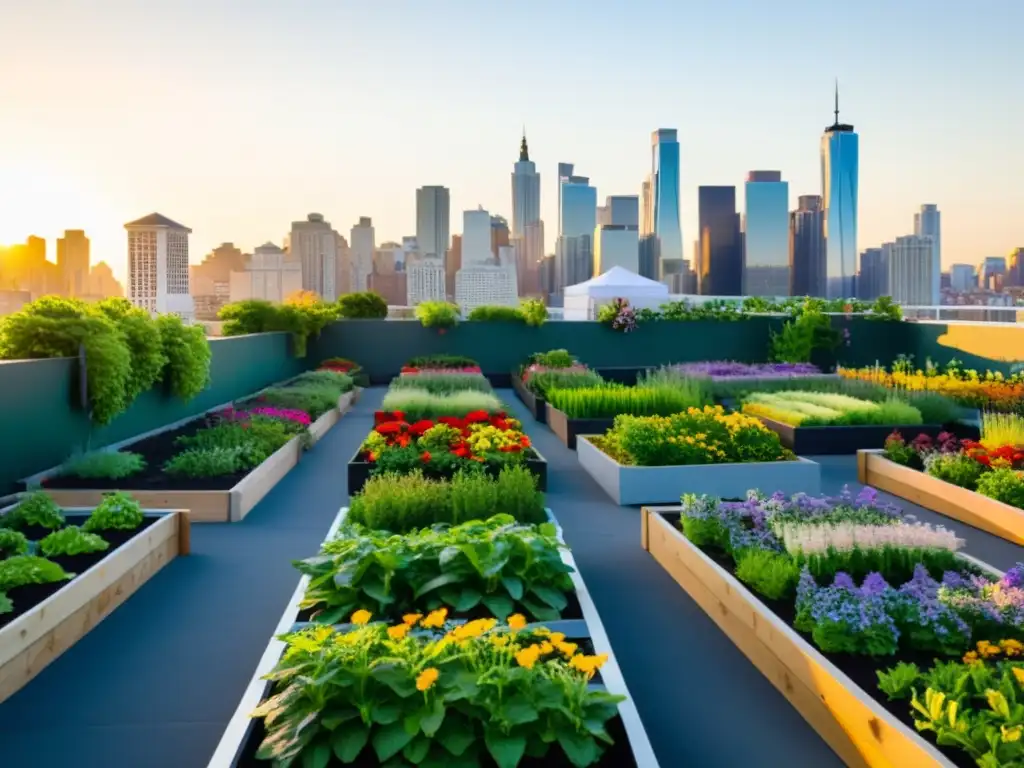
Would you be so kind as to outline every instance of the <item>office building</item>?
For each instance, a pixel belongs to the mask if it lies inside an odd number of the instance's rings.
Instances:
[[[790,295],[821,297],[826,296],[826,276],[827,272],[826,247],[824,232],[824,213],[821,197],[816,195],[803,195],[798,198],[798,209],[790,213],[790,264],[791,286]]]
[[[87,286],[87,294],[93,300],[111,297],[124,297],[124,289],[120,282],[114,277],[112,270],[106,262],[101,261],[92,267],[89,276]]]
[[[479,206],[477,210],[464,211],[461,251],[461,264],[462,268],[481,265],[494,265],[495,261],[492,245],[491,218],[490,213]]]
[[[455,280],[457,272],[462,266],[462,235],[454,235],[452,238],[452,243],[445,260],[446,280],[446,293],[449,300],[453,300],[455,293]]]
[[[362,292],[368,290],[369,275],[373,272],[373,261],[375,250],[375,231],[370,217],[360,217],[358,223],[351,228],[350,233],[351,265],[352,276],[351,280],[352,292]]]
[[[888,292],[894,301],[902,305],[913,306],[931,305],[933,296],[934,251],[932,239],[928,236],[908,235],[896,239],[890,250],[888,257]]]
[[[527,226],[540,221],[541,179],[534,162],[530,160],[525,130],[521,142],[519,158],[511,175],[512,195],[512,219],[511,238],[520,239],[525,238]]]
[[[979,288],[990,291],[1001,291],[1004,285],[1007,269],[1006,259],[1003,257],[986,257],[982,263],[978,278]]]
[[[1008,287],[1024,287],[1024,248],[1015,248],[1008,256],[1006,260],[1007,266],[1005,285]]]
[[[594,237],[594,261],[593,276],[597,276],[606,272],[613,267],[618,266],[635,273],[639,274],[639,238],[637,225],[613,224],[603,224],[596,227]]]
[[[455,303],[460,307],[464,317],[476,307],[485,305],[518,306],[517,282],[515,268],[492,265],[478,265],[463,266],[456,275]]]
[[[698,289],[701,295],[720,296],[742,296],[743,265],[739,215],[736,210],[736,189],[732,186],[701,186],[698,190],[698,212],[701,248],[698,275]]]
[[[931,304],[940,304],[941,290],[941,214],[935,204],[925,204],[920,207],[920,211],[914,214],[914,234],[923,237],[931,237],[933,244],[933,264],[932,271],[933,279]]]
[[[413,306],[426,301],[444,301],[446,297],[445,278],[445,267],[442,259],[430,258],[419,259],[409,265],[406,270],[407,280],[407,305]]]
[[[839,123],[839,99],[837,85],[835,96],[835,122],[826,129],[821,141],[822,186],[826,247],[826,290],[829,298],[852,298],[857,255],[859,154],[859,139],[853,125]]]
[[[408,273],[404,271],[398,271],[388,274],[371,273],[369,281],[369,290],[381,296],[389,306],[407,306],[408,298]]]
[[[748,175],[745,187],[745,210],[743,231],[744,269],[742,293],[748,296],[780,297],[789,295],[790,287],[789,242],[789,187],[778,171],[751,171]]]
[[[659,279],[665,281],[667,276],[682,272],[683,252],[680,212],[680,151],[676,129],[658,129],[651,134],[652,162],[650,180],[650,190],[652,214],[652,232],[656,239],[659,268]]]
[[[889,295],[888,280],[888,256],[890,252],[890,248],[869,248],[860,253],[859,268],[856,283],[857,297],[866,301],[872,301],[884,295]]]
[[[450,234],[450,191],[444,186],[425,186],[416,191],[416,239],[418,243],[420,255],[426,258],[435,258],[443,260],[449,246]]]
[[[305,221],[297,221],[292,223],[289,239],[291,258],[301,264],[303,281],[302,289],[314,292],[327,302],[334,302],[338,297],[336,282],[337,276],[337,257],[338,249],[337,234],[321,213],[310,213]]]
[[[656,280],[660,279],[660,268],[658,262],[658,255],[657,240],[653,227],[654,215],[653,190],[652,178],[649,174],[641,184],[639,235],[639,267],[641,276]]]
[[[977,275],[974,265],[960,263],[951,265],[950,272],[950,289],[957,292],[969,292],[977,289]]]
[[[338,232],[336,238],[337,243],[336,272],[336,288],[339,297],[346,294],[353,292],[353,271],[352,252],[347,239]]]
[[[403,263],[403,247],[400,243],[389,241],[377,246],[374,252],[372,273],[379,274],[390,274],[398,270]]]
[[[82,297],[88,293],[87,287],[90,268],[90,242],[83,230],[66,230],[63,237],[57,239],[56,249],[57,261],[57,269],[63,280],[63,294],[72,297]]]
[[[128,297],[132,304],[155,314],[173,313],[179,315],[186,323],[194,320],[194,305],[189,291],[188,240],[190,229],[158,213],[154,213],[125,225],[128,236]]]
[[[295,259],[274,243],[268,242],[256,248],[248,262],[240,269],[229,272],[229,301],[234,302],[255,299],[280,303],[293,294],[303,289],[303,278],[302,263]]]
[[[559,236],[556,242],[555,288],[557,293],[561,293],[565,287],[589,279],[593,274],[593,239],[597,216],[597,189],[590,185],[589,177],[575,175],[573,164],[563,163],[559,165],[559,217],[560,225]]]
[[[517,275],[519,282],[519,296],[537,296],[540,292],[540,264],[544,256],[544,223],[541,219],[530,224],[526,225],[523,237],[519,239],[514,239],[513,244],[517,251],[516,261],[520,268]]]
[[[499,260],[499,253],[501,248],[510,246],[511,242],[511,235],[508,223],[504,217],[497,215],[491,215],[491,250],[496,264]]]

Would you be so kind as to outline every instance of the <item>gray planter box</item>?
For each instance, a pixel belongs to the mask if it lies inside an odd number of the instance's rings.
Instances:
[[[586,436],[578,435],[577,440],[577,454],[580,465],[606,492],[619,505],[663,504],[678,503],[682,495],[687,493],[706,494],[723,498],[744,498],[749,489],[759,489],[768,494],[780,491],[788,494],[801,493],[820,494],[820,464],[801,457],[793,461],[648,467],[623,466],[594,446]]]

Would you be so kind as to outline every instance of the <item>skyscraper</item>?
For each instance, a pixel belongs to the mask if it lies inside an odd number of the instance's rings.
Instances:
[[[450,192],[445,186],[423,186],[416,191],[416,208],[417,214],[416,237],[419,248],[419,252],[422,257],[443,259],[449,246],[450,228]]]
[[[856,283],[857,297],[863,300],[872,301],[884,295],[889,295],[888,270],[888,257],[891,252],[891,248],[867,248],[860,255],[860,264]]]
[[[565,287],[589,279],[593,272],[593,238],[596,225],[597,191],[590,183],[588,177],[573,175],[573,164],[561,163],[559,167],[559,173],[568,172],[567,176],[560,176],[559,191],[559,211],[560,229],[556,247],[556,291],[560,293]]]
[[[513,207],[511,237],[515,239],[525,238],[526,227],[540,220],[540,175],[536,169],[536,164],[530,160],[526,136],[524,131],[520,148],[519,160],[515,164],[511,175]]]
[[[1005,282],[1006,286],[1020,287],[1024,286],[1024,248],[1016,248],[1010,252],[1007,258],[1007,278]]]
[[[950,286],[953,291],[962,292],[969,292],[977,287],[977,275],[974,265],[960,263],[951,265],[950,274]]]
[[[824,235],[824,212],[822,208],[822,198],[817,195],[803,195],[798,198],[798,209],[790,213],[790,263],[791,285],[790,295],[822,297],[826,296],[826,245]]]
[[[788,296],[790,288],[788,183],[782,180],[780,171],[750,171],[745,186],[744,249],[744,275],[742,293],[749,296]]]
[[[639,275],[656,280],[660,278],[660,270],[658,259],[657,237],[654,233],[654,207],[652,178],[649,174],[642,183],[641,190],[641,207],[639,227]]]
[[[305,221],[293,221],[289,238],[291,258],[300,262],[302,266],[302,284],[303,290],[313,291],[326,301],[335,301],[338,296],[336,284],[337,276],[337,257],[338,251],[337,234],[321,213],[310,213]]]
[[[984,290],[994,291],[998,291],[1002,290],[1007,271],[1007,265],[1005,257],[985,257],[981,265],[978,279],[979,287]]]
[[[57,238],[57,266],[64,283],[64,291],[67,296],[78,297],[88,294],[88,282],[90,267],[90,242],[83,230],[66,230],[63,238]]]
[[[491,251],[497,265],[501,248],[510,246],[511,242],[510,231],[508,223],[506,219],[499,215],[491,215]]]
[[[485,265],[492,265],[494,261],[494,253],[492,248],[491,215],[481,207],[476,210],[463,211],[463,224],[461,258],[461,267]]]
[[[933,243],[932,268],[933,283],[931,287],[931,297],[930,304],[937,305],[941,303],[941,292],[940,288],[941,274],[941,214],[935,204],[923,204],[919,212],[914,214],[914,234],[918,236],[926,236],[931,238]]]
[[[928,236],[909,235],[897,238],[890,251],[888,258],[888,285],[889,293],[895,302],[910,306],[931,304],[933,287],[934,251],[932,239]]]
[[[407,271],[407,305],[414,306],[425,301],[444,301],[446,293],[445,280],[445,269],[441,258],[427,257],[410,264]]]
[[[700,294],[715,296],[742,296],[743,269],[739,219],[736,209],[736,189],[732,186],[701,186],[698,190],[698,208],[701,249],[701,263],[698,277]]]
[[[128,297],[132,304],[155,314],[173,313],[190,323],[194,318],[194,305],[189,291],[188,240],[190,229],[158,213],[154,213],[125,225],[128,235]]]
[[[821,157],[823,204],[825,220],[827,294],[829,298],[847,298],[853,295],[857,253],[859,151],[859,140],[853,125],[839,123],[838,84],[835,93],[835,123],[826,128],[821,140]]]
[[[375,250],[375,231],[370,217],[360,217],[358,223],[350,229],[351,266],[352,276],[350,283],[354,292],[362,292],[368,290],[369,277],[373,270],[373,261]]]
[[[676,129],[658,129],[652,133],[652,166],[651,177],[653,208],[653,231],[657,238],[661,280],[668,280],[670,275],[682,273],[683,251],[679,200],[680,178],[680,152]]]

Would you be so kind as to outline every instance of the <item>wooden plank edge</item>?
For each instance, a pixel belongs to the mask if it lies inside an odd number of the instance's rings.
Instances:
[[[234,486],[230,492],[232,500],[230,511],[230,522],[238,522],[244,519],[261,500],[298,464],[302,451],[301,438],[297,436],[292,438]]]

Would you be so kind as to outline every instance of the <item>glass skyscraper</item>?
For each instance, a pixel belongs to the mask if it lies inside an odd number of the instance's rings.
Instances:
[[[821,142],[822,190],[825,221],[827,293],[829,298],[848,298],[854,296],[854,277],[856,272],[857,244],[859,149],[859,138],[852,125],[839,123],[838,87],[835,98],[835,123],[825,129]]]
[[[683,250],[680,217],[680,155],[676,129],[658,129],[652,133],[652,157],[651,194],[653,206],[653,233],[657,240],[657,251],[660,264],[660,279],[665,280],[667,276],[683,271]]]
[[[782,180],[780,171],[750,171],[745,188],[744,257],[743,294],[750,296],[788,296],[790,288],[789,249],[789,194],[788,183]]]
[[[593,239],[597,217],[597,189],[590,185],[588,177],[574,175],[574,165],[566,163],[559,163],[559,216],[560,228],[556,248],[556,279],[558,293],[568,286],[587,280],[593,276]]]
[[[698,210],[700,234],[700,263],[698,271],[698,287],[700,295],[719,296],[738,296],[742,294],[743,272],[743,255],[740,237],[739,215],[736,211],[736,188],[731,186],[701,186],[698,190]]]

